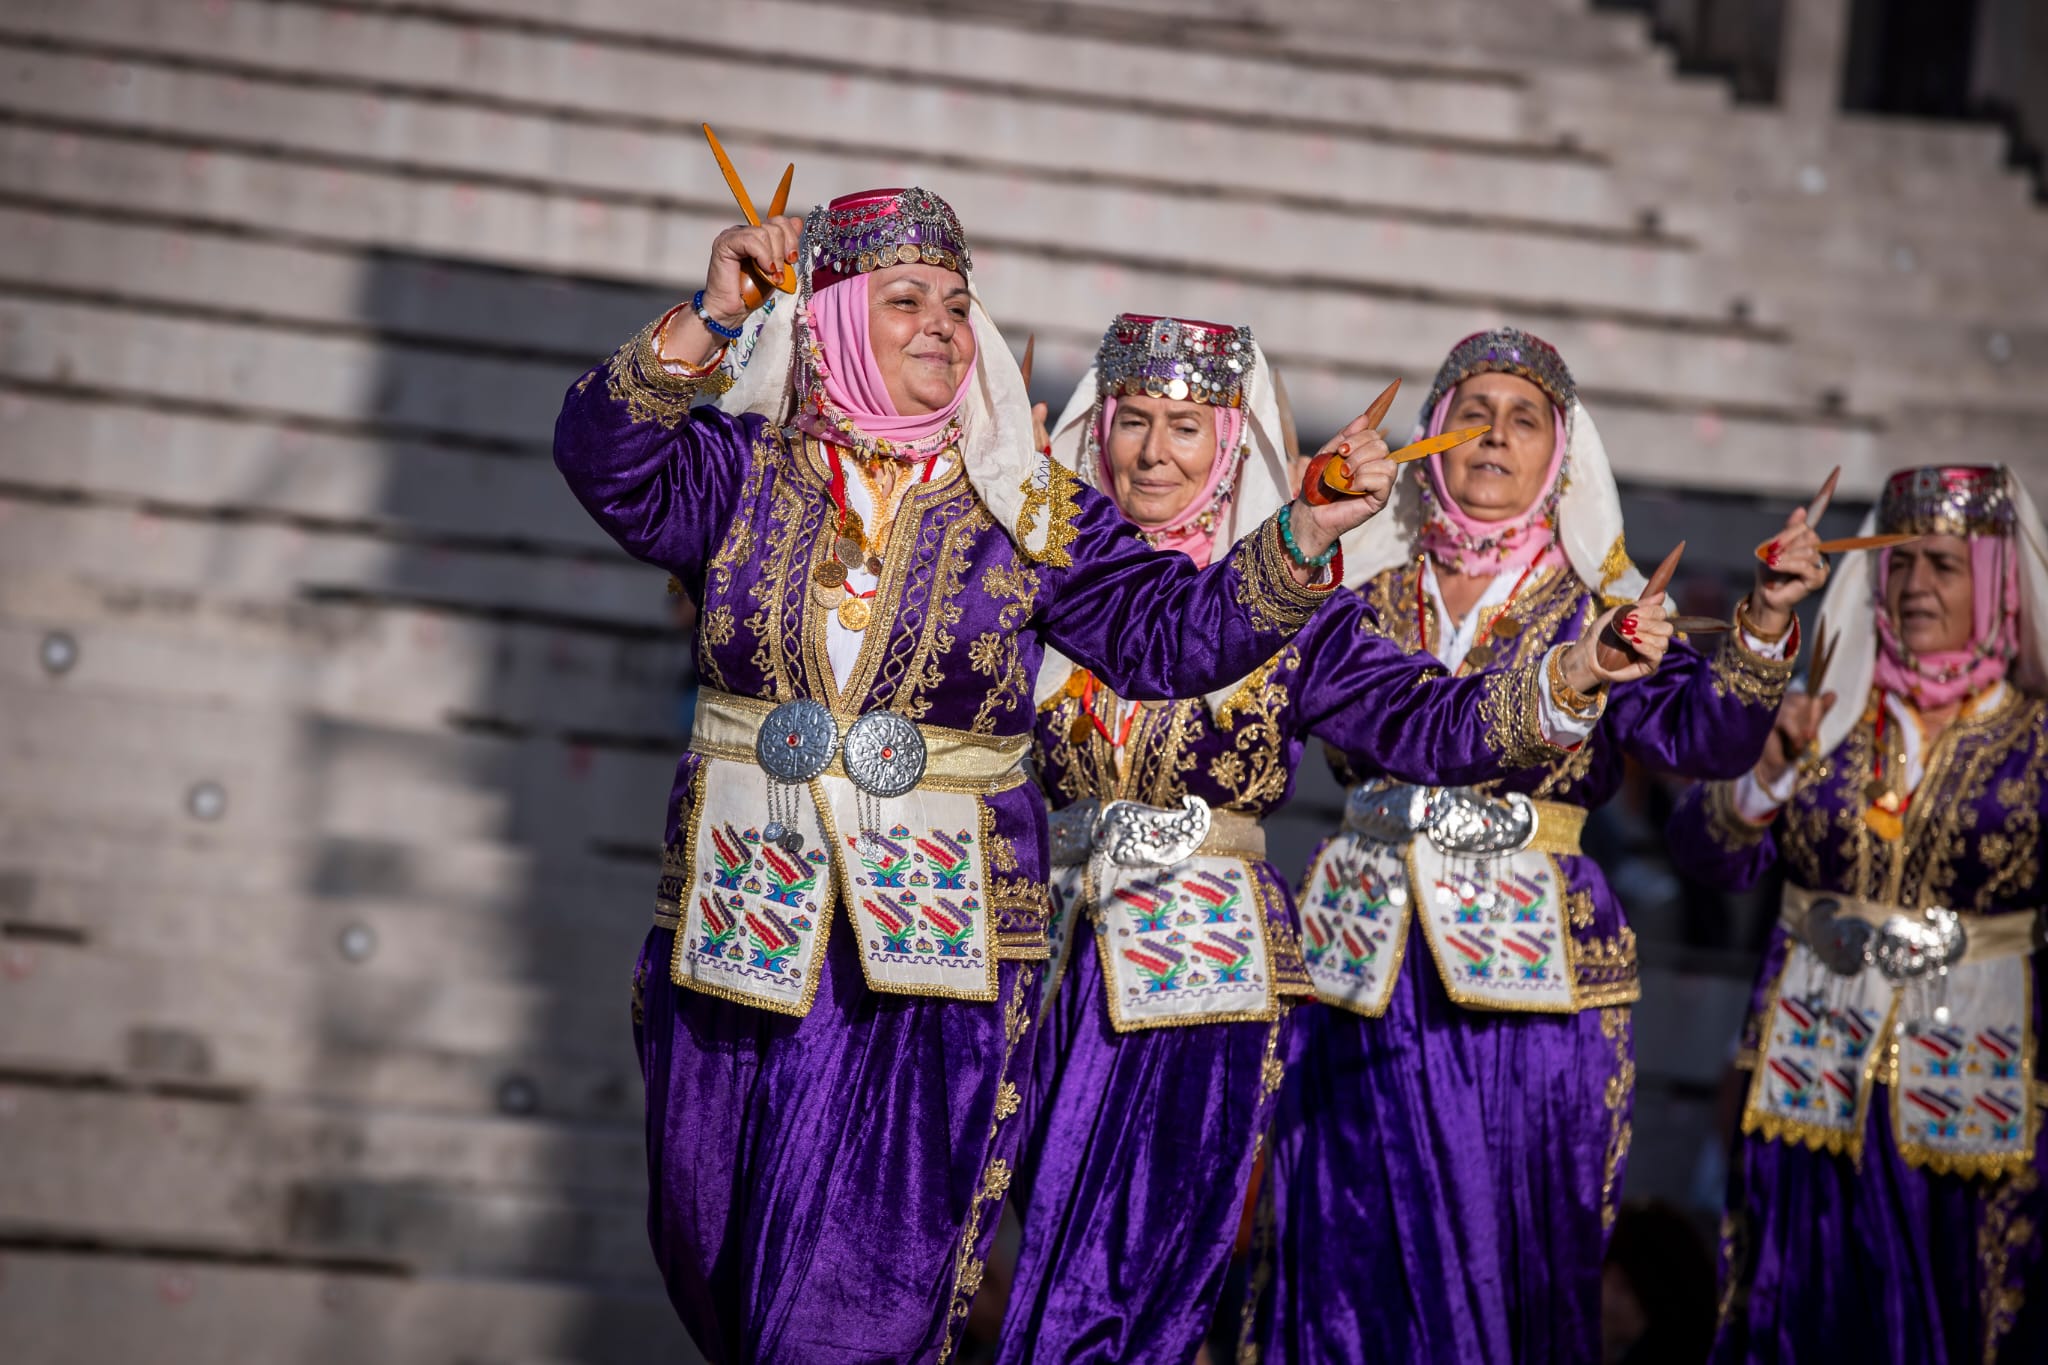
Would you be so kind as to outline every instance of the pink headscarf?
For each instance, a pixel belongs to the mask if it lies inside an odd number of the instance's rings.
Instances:
[[[1424,549],[1440,566],[1463,575],[1492,575],[1540,564],[1548,568],[1566,562],[1558,537],[1556,512],[1567,445],[1563,415],[1553,402],[1554,446],[1542,489],[1527,509],[1516,515],[1496,522],[1479,521],[1462,510],[1448,491],[1442,451],[1427,458],[1427,475],[1421,481],[1425,514],[1419,538]],[[1425,436],[1432,437],[1443,433],[1456,388],[1446,391],[1433,409]]]
[[[808,303],[808,327],[818,347],[807,360],[823,382],[823,412],[802,404],[796,424],[818,438],[853,447],[865,454],[921,459],[933,454],[946,443],[950,427],[974,380],[974,365],[970,365],[951,401],[942,410],[906,417],[897,412],[872,352],[869,328],[869,274],[861,274],[835,282],[813,293]]]
[[[1148,524],[1124,511],[1125,518],[1144,531],[1149,542],[1157,549],[1181,551],[1199,567],[1208,566],[1213,552],[1215,523],[1233,494],[1240,440],[1244,429],[1244,414],[1241,408],[1210,405],[1215,417],[1215,445],[1207,480],[1198,494],[1182,512],[1162,523]],[[1103,490],[1113,490],[1115,486],[1108,455],[1109,437],[1118,402],[1116,396],[1107,396],[1095,435]]]
[[[1875,610],[1880,642],[1875,667],[1875,681],[1883,689],[1906,698],[1920,709],[1940,709],[1973,696],[2005,677],[2010,661],[2017,654],[2019,601],[2018,559],[2009,536],[1986,534],[1968,538],[1972,576],[1972,631],[1968,648],[1912,655],[1901,644],[1886,605],[1889,555],[1881,552],[1877,561]]]

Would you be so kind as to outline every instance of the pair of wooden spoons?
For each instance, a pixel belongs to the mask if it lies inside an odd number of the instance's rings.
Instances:
[[[1312,506],[1327,505],[1340,497],[1360,495],[1349,486],[1347,464],[1341,450],[1318,453],[1311,459],[1304,473],[1302,496]],[[1450,449],[1474,439],[1492,429],[1486,426],[1448,431],[1391,452],[1389,458],[1396,464],[1408,463]],[[1363,415],[1364,425],[1376,429],[1391,408],[1402,382],[1398,377],[1376,397]]]
[[[772,289],[789,295],[797,289],[797,279],[794,267],[785,262],[778,277],[771,281],[750,263],[743,263],[742,301],[750,312],[760,306]],[[751,226],[760,227],[763,221],[731,160],[709,124],[700,125],[728,187],[745,219]],[[793,178],[794,164],[790,163],[786,168],[768,208],[768,217],[779,217],[785,213]]]

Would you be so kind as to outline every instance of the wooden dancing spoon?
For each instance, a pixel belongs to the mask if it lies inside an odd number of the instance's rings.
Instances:
[[[742,302],[750,312],[759,307],[771,288],[784,293],[794,293],[797,285],[795,268],[784,262],[779,277],[771,282],[752,264],[743,262]],[[726,183],[745,219],[751,226],[758,227],[763,224],[738,173],[710,125],[704,122],[701,127]],[[771,218],[781,216],[786,209],[794,168],[791,162],[784,172],[768,211]]]
[[[1598,662],[1601,668],[1611,671],[1626,667],[1638,657],[1631,646],[1618,632],[1617,622],[1628,613],[1622,612],[1604,629],[1596,648]],[[1638,603],[1667,589],[1685,548],[1685,542],[1680,542],[1667,556],[1650,577],[1638,599]]]
[[[1347,465],[1341,451],[1330,451],[1313,457],[1304,472],[1302,496],[1312,506],[1326,505],[1341,496],[1360,496],[1349,487]],[[1397,464],[1418,460],[1467,442],[1490,430],[1490,425],[1446,432],[1391,452],[1388,459]],[[1397,378],[1376,398],[1363,415],[1365,425],[1374,429],[1383,420],[1402,383]]]

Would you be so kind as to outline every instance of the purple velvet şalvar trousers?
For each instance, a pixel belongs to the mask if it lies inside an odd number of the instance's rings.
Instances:
[[[1411,1365],[1498,1365],[1503,1362],[1599,1361],[1600,1267],[1625,1163],[1633,1075],[1632,1038],[1626,1005],[1559,1015],[1483,1012],[1451,1003],[1416,924],[1411,924],[1406,962],[1384,1018],[1370,1019],[1324,1004],[1303,1011],[1302,1041],[1274,1122],[1272,1170],[1262,1193],[1250,1287],[1262,1362],[1407,1362]]]
[[[1012,1038],[1035,1014],[1043,963],[1004,962],[998,1000],[984,1004],[872,992],[863,981],[853,939],[840,924],[829,940],[815,1005],[799,1019],[681,989],[668,980],[669,932],[651,932],[638,971],[646,1018],[674,1026],[635,1029],[648,1095],[649,1233],[673,1303],[691,1337],[716,1365],[945,1359],[979,1281],[1025,1126],[1015,1120],[1031,1035]]]
[[[1020,1207],[1024,1238],[997,1359],[1005,1365],[1076,1365],[1080,1362],[1186,1365],[1206,1334],[1222,1290],[1254,1161],[1270,1121],[1295,1022],[1306,1010],[1292,1007],[1274,1021],[1212,1023],[1116,1033],[1104,1003],[1102,972],[1090,931],[1083,925],[1065,976],[1037,1034]]]

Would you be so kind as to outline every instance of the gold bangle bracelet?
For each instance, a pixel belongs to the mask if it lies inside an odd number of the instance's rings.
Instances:
[[[1560,647],[1551,652],[1546,668],[1546,675],[1552,702],[1562,711],[1575,719],[1586,720],[1595,718],[1600,713],[1604,684],[1592,694],[1581,693],[1570,684],[1564,673],[1562,661],[1566,648]]]
[[[1796,616],[1789,620],[1786,626],[1774,634],[1763,631],[1754,624],[1749,614],[1749,598],[1746,594],[1743,599],[1737,603],[1734,614],[1736,627],[1762,644],[1776,644],[1786,638],[1796,622]]]

